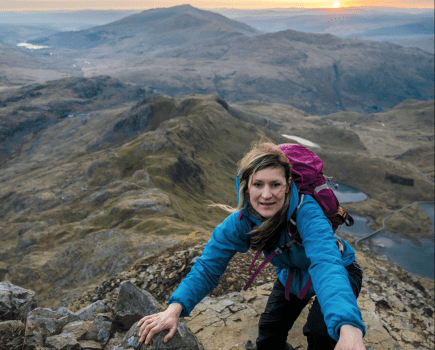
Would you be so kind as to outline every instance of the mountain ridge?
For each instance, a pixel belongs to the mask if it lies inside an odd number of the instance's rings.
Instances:
[[[0,216],[2,220],[0,259],[0,277],[36,290],[42,303],[75,297],[88,285],[124,269],[135,260],[174,244],[193,231],[209,232],[226,217],[225,212],[207,207],[208,201],[236,206],[235,181],[238,160],[251,142],[265,136],[279,143],[289,142],[282,134],[292,134],[314,141],[323,148],[314,150],[324,162],[324,171],[336,181],[359,188],[370,197],[364,202],[346,204],[346,210],[373,219],[373,228],[377,228],[381,220],[396,208],[417,200],[432,199],[433,185],[426,176],[433,176],[433,150],[428,149],[424,157],[415,162],[412,156],[397,157],[408,151],[413,152],[432,143],[425,135],[434,131],[427,128],[394,133],[397,123],[389,126],[389,118],[396,113],[403,124],[411,113],[417,117],[422,110],[429,119],[431,107],[421,102],[402,114],[392,111],[373,117],[370,122],[349,126],[344,115],[330,118],[309,115],[290,106],[252,101],[241,104],[230,104],[215,95],[190,95],[177,99],[153,94],[136,86],[128,86],[109,77],[94,78],[70,78],[8,92],[6,107],[0,108],[3,129],[19,116],[22,123],[33,120],[35,112],[42,112],[54,120],[35,129],[22,129],[16,137],[4,132],[0,148],[9,150],[0,166]],[[416,243],[421,238],[430,236],[430,222],[419,207],[415,207],[395,215],[395,220],[388,223],[388,230],[408,234]],[[393,183],[384,177],[386,173],[413,179],[413,187]],[[376,141],[366,136],[384,122],[386,127],[376,134]],[[384,147],[389,153],[379,155],[372,150]],[[365,115],[353,115],[355,121],[363,119]],[[50,109],[54,99],[58,108]],[[390,150],[403,150],[399,155]],[[23,91],[31,92],[23,97]]]
[[[433,100],[434,56],[421,50],[402,47],[394,44],[345,39],[326,34],[304,33],[290,30],[264,34],[244,25],[208,11],[199,10],[190,6],[143,11],[118,21],[84,31],[63,33],[59,36],[49,37],[37,43],[54,45],[37,51],[32,54],[44,59],[51,69],[74,75],[94,76],[109,75],[122,81],[152,88],[160,93],[178,98],[190,93],[217,94],[230,103],[252,100],[290,104],[313,115],[325,115],[341,111],[351,111],[367,113],[377,112],[389,108],[406,99]]]
[[[433,98],[433,68],[434,56],[418,49],[406,48],[391,43],[366,42],[353,39],[342,39],[329,34],[309,34],[288,30],[280,32],[264,34],[248,38],[240,37],[230,41],[207,46],[199,46],[193,51],[188,48],[179,48],[158,53],[155,58],[138,58],[127,61],[119,61],[115,64],[84,67],[85,75],[109,74],[121,80],[138,84],[140,82],[172,96],[180,96],[191,92],[200,93],[216,93],[229,102],[238,102],[253,100],[290,104],[311,114],[328,114],[340,111],[351,111],[371,113],[390,108],[406,99],[416,99],[429,100]]]
[[[49,37],[31,41],[30,43],[73,50],[92,49],[107,44],[111,44],[116,40],[123,40],[129,42],[137,40],[143,45],[147,46],[147,50],[156,50],[167,45],[180,46],[192,45],[212,39],[224,38],[228,35],[257,35],[261,32],[242,23],[231,20],[221,15],[208,11],[199,10],[189,5],[182,5],[169,8],[148,10],[128,16],[120,20],[78,32],[65,32],[53,35]],[[154,34],[160,35],[156,40],[151,39]],[[201,36],[196,35],[195,30],[201,30]],[[182,43],[181,37],[187,42]],[[165,33],[170,33],[169,38]]]

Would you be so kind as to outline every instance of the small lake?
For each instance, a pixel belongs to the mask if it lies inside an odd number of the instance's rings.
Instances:
[[[352,187],[342,184],[337,183],[338,187],[338,189],[334,188],[334,186],[330,186],[340,203],[358,202],[366,200],[368,197],[366,194]]]
[[[434,241],[430,239],[421,240],[421,246],[417,246],[407,239],[401,239],[393,240],[386,234],[381,231],[372,238],[367,240],[371,245],[372,251],[386,256],[392,261],[396,263],[408,272],[424,276],[433,279],[435,274],[434,270],[435,262]],[[357,202],[367,200],[368,196],[356,189],[346,185],[339,184],[338,189],[331,187],[341,204],[342,203]],[[343,225],[338,231],[358,238],[366,236],[373,232],[367,228],[368,220],[367,218],[352,214],[354,221],[354,225],[350,227]],[[419,204],[423,211],[429,218],[432,224],[431,229],[434,234],[434,213],[435,215],[434,205],[430,204]]]
[[[432,224],[431,227],[432,233],[434,233],[435,229],[434,219],[435,213],[435,209],[434,205],[428,204],[421,204],[420,206],[425,214],[428,216]]]
[[[401,243],[397,242],[389,237],[381,231],[372,238],[368,239],[366,243],[370,243],[372,251],[387,256],[392,261],[396,263],[408,272],[424,276],[433,279],[435,274],[434,267],[435,262],[434,241],[429,239],[421,240],[421,246],[417,246],[407,239],[401,239]],[[374,231],[367,229],[368,220],[366,218],[351,214],[355,222],[353,226],[349,227],[343,225],[338,232],[342,232],[358,238],[368,235]],[[429,204],[427,210],[432,210],[432,217],[428,215],[431,220],[433,229],[434,218],[433,214],[434,206]],[[358,244],[365,244],[363,241]]]

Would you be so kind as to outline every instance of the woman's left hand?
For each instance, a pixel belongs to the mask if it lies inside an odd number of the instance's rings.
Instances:
[[[340,335],[339,340],[334,350],[366,350],[366,349],[363,343],[363,335],[360,329],[351,325],[343,325],[340,329]]]

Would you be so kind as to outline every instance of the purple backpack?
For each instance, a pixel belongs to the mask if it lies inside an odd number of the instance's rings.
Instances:
[[[302,245],[302,241],[296,227],[296,213],[303,200],[305,194],[311,195],[318,203],[329,221],[334,233],[340,225],[345,224],[348,226],[352,226],[354,222],[353,218],[340,206],[338,200],[333,192],[326,184],[326,180],[330,183],[330,179],[323,175],[323,163],[318,156],[308,149],[303,146],[295,144],[281,144],[279,146],[286,155],[292,167],[292,178],[298,190],[300,200],[297,208],[292,215],[288,228],[288,233],[292,239],[284,248],[277,247],[264,261],[258,268],[248,281],[244,288],[245,292],[248,289],[252,282],[264,266],[277,254],[281,254],[285,248],[289,248],[294,243]],[[288,301],[293,277],[293,273],[290,268],[286,283],[285,290],[285,296]],[[312,283],[310,278],[298,296],[301,300],[311,287]],[[260,250],[256,255],[249,269],[250,272],[261,253]],[[337,237],[337,244],[341,253],[343,249],[343,245],[340,238]]]

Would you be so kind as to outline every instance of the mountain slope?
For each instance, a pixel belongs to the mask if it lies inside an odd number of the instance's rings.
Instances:
[[[12,153],[10,157],[5,157],[0,169],[0,217],[2,221],[0,257],[0,278],[36,290],[43,303],[76,297],[88,286],[124,270],[136,259],[146,256],[178,242],[191,232],[199,230],[208,233],[228,215],[225,211],[207,206],[210,201],[236,206],[234,178],[237,172],[237,163],[250,143],[265,135],[279,143],[288,142],[281,134],[296,133],[303,137],[316,137],[323,148],[317,151],[325,162],[325,172],[336,180],[356,186],[371,197],[365,202],[347,206],[353,212],[373,218],[377,222],[398,206],[417,200],[432,199],[433,185],[407,158],[393,159],[369,153],[364,140],[357,131],[334,125],[335,121],[320,117],[312,116],[288,106],[268,105],[252,102],[241,105],[229,105],[219,97],[192,95],[177,99],[153,95],[137,87],[124,85],[107,77],[88,79],[71,78],[9,92],[5,107],[1,108],[3,137],[0,146]],[[387,225],[392,232],[413,233],[416,240],[428,234],[430,225],[419,208],[414,208]],[[396,185],[385,179],[385,172],[413,179],[413,187]],[[29,127],[38,111],[47,115],[47,121]],[[21,127],[10,128],[15,118],[20,118]],[[66,110],[67,118],[61,118],[60,112]]]
[[[291,30],[263,34],[245,25],[208,11],[199,10],[187,5],[145,11],[106,25],[92,28],[86,31],[61,33],[36,42],[50,47],[39,51],[34,55],[48,55],[53,67],[71,74],[81,73],[87,76],[110,75],[123,81],[151,87],[160,94],[178,97],[191,93],[208,94],[217,94],[229,102],[255,100],[292,105],[311,114],[322,115],[343,111],[366,113],[378,112],[390,108],[407,99],[429,100],[434,98],[434,56],[417,49],[404,48],[394,44],[343,39],[327,34],[304,33]]]
[[[158,50],[180,47],[189,47],[212,40],[217,41],[234,36],[249,36],[261,34],[260,32],[242,23],[231,20],[221,15],[197,9],[189,5],[183,5],[165,9],[156,9],[144,11],[127,17],[112,23],[77,32],[64,32],[45,38],[31,41],[33,43],[58,48],[73,50],[97,49],[100,51],[97,55],[107,58],[116,58],[120,53],[122,58],[128,55],[149,55]]]
[[[0,88],[5,87],[10,87],[43,82],[50,80],[60,79],[69,75],[50,68],[50,63],[42,57],[34,57],[31,53],[0,41]]]
[[[158,59],[141,58],[98,65],[98,63],[83,68],[86,76],[108,74],[125,81],[152,86],[161,92],[174,96],[180,96],[191,92],[200,93],[216,93],[229,102],[237,102],[251,100],[288,104],[312,114],[328,114],[341,111],[353,111],[365,113],[373,113],[389,108],[407,99],[433,100],[434,55],[416,49],[404,48],[394,44],[343,39],[327,34],[312,34],[288,30],[280,32],[249,37],[239,37],[220,43],[213,42],[208,45],[197,45],[194,50],[187,48],[161,52]]]

